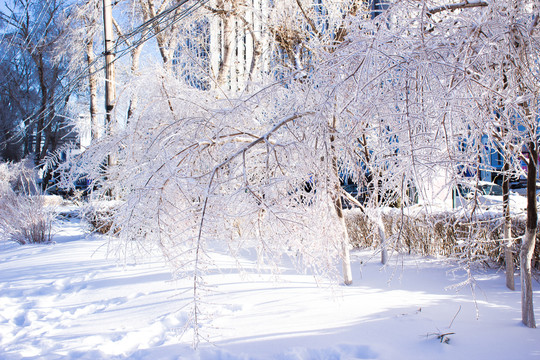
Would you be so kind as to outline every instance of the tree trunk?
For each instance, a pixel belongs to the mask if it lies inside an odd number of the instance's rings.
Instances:
[[[341,251],[342,263],[343,279],[345,285],[350,285],[353,283],[349,249],[350,243],[348,233],[344,216],[342,209],[342,203],[341,198],[338,194],[334,200],[334,204],[339,221],[342,228],[342,240],[341,244],[342,246]]]
[[[112,22],[116,30],[118,38],[125,38],[126,43],[132,50],[130,51],[131,59],[131,74],[135,79],[139,74],[140,60],[140,56],[142,52],[143,46],[145,42],[143,41],[136,45],[135,45],[125,37],[118,22],[113,17]],[[129,124],[130,120],[133,116],[138,104],[138,100],[137,96],[133,92],[130,95],[129,105],[127,115],[127,124]]]
[[[332,126],[331,127],[330,143],[332,167],[334,174],[337,176],[338,180],[335,186],[334,196],[333,201],[337,216],[339,220],[342,229],[341,240],[342,262],[344,285],[351,285],[353,281],[350,259],[350,252],[349,250],[350,242],[347,228],[342,208],[342,202],[340,194],[341,190],[339,180],[339,173],[336,152],[334,144],[335,140],[335,132],[337,119],[334,117]]]
[[[379,186],[379,179],[374,179],[374,184],[375,206],[374,206],[377,211],[376,217],[373,219],[377,226],[377,230],[379,235],[381,254],[381,264],[386,265],[388,258],[387,241],[384,226],[383,218],[380,207],[384,200],[382,199],[381,190]]]
[[[167,40],[167,32],[164,32],[162,28],[159,25],[159,23],[154,23],[152,27],[158,46],[165,70],[170,70],[172,53],[171,49]],[[153,0],[141,0],[140,3],[143,13],[144,20],[147,21],[161,14],[164,9],[168,6],[169,2],[170,1],[164,0],[156,11]]]
[[[250,54],[246,54],[246,60],[251,54],[251,61],[250,61],[248,73],[246,77],[246,81],[248,84],[253,81],[259,59],[262,54],[261,43],[254,29],[254,25],[247,20],[245,16],[238,15],[240,19],[243,23],[245,28],[249,33],[251,37],[251,50]],[[248,50],[246,48],[246,53]]]
[[[532,282],[531,263],[534,251],[536,238],[537,222],[536,195],[536,185],[537,163],[538,156],[537,145],[535,142],[529,142],[529,155],[527,179],[527,222],[526,231],[522,239],[520,254],[521,293],[522,309],[522,321],[527,327],[534,328],[536,327],[534,315]]]
[[[383,220],[382,214],[380,213],[380,209],[378,209],[379,214],[377,216],[377,225],[380,239],[381,255],[381,264],[385,265],[387,263],[388,257],[388,253],[386,241],[386,237]]]
[[[26,157],[32,153],[32,139],[33,127],[34,129],[33,123],[30,119],[29,117],[26,117],[24,121],[24,127],[25,131],[24,138],[24,142],[23,157]]]
[[[342,232],[340,235],[341,239],[341,254],[343,277],[343,281],[345,285],[350,285],[353,283],[349,249],[350,241],[346,224],[342,208],[342,202],[341,197],[339,194],[340,191],[338,182],[335,194],[335,198],[333,199],[334,205],[339,222],[341,226]],[[333,155],[332,161],[334,169],[338,170],[337,169],[337,159]]]
[[[90,113],[91,135],[91,141],[94,142],[100,137],[101,133],[101,126],[100,126],[97,114],[98,113],[97,90],[97,77],[95,65],[95,56],[93,48],[94,43],[93,39],[89,38],[86,48],[86,52],[88,68],[89,82],[90,101],[89,108]]]
[[[503,214],[504,218],[503,231],[503,235],[505,240],[505,244],[506,286],[511,290],[515,290],[514,271],[514,265],[513,254],[512,250],[513,244],[511,233],[511,219],[510,214],[509,191],[509,165],[507,161],[505,161],[503,169]]]
[[[45,123],[45,119],[47,108],[47,104],[48,90],[47,85],[45,79],[45,72],[43,60],[43,54],[40,53],[33,57],[35,63],[38,70],[38,75],[40,87],[41,99],[41,104],[38,116],[36,131],[36,136],[34,152],[36,165],[40,163],[41,157],[42,139]]]
[[[222,17],[223,27],[223,56],[221,61],[219,67],[217,75],[217,83],[219,87],[225,86],[227,82],[232,60],[231,52],[232,35],[233,31],[232,24],[232,20],[224,16]]]
[[[137,76],[138,74],[140,62],[140,57],[144,43],[137,46],[131,51],[132,63],[131,68],[131,72],[133,76]],[[131,94],[127,116],[127,121],[128,123],[133,116],[138,104],[138,99],[136,95]]]
[[[40,159],[44,159],[50,152],[54,152],[58,147],[58,136],[57,132],[59,127],[54,127],[50,124],[52,124],[53,118],[49,120],[49,125],[45,127],[44,131],[45,137],[45,142],[43,148],[41,152]],[[55,116],[57,115],[52,115]]]

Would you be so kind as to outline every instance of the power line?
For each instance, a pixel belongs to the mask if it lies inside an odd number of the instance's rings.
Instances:
[[[150,40],[170,27],[189,16],[205,4],[209,0],[180,0],[179,3],[166,10],[145,22],[118,39],[113,49],[115,56],[114,62],[131,52],[131,50],[144,43]],[[29,121],[29,125],[21,128],[21,130],[11,138],[23,135],[29,126],[33,126],[39,118],[45,118],[55,111],[57,105],[63,103],[65,104],[65,100],[74,90],[82,80],[105,69],[105,65],[98,66],[93,73],[89,73],[89,69],[104,59],[105,54],[103,53],[96,56],[95,60],[78,71],[59,94],[55,95],[53,100],[48,109],[35,113],[22,121],[23,124]],[[189,2],[194,3],[180,12],[176,11]],[[140,34],[143,34],[136,41],[130,44],[129,40]],[[48,127],[52,121],[51,119],[44,128]],[[160,31],[155,31],[157,25],[160,27]]]
[[[132,30],[130,33],[126,34],[120,39],[118,39],[113,51],[116,55],[116,59],[123,57],[131,50],[143,43],[155,37],[159,34],[165,31],[168,27],[172,26],[190,15],[205,4],[208,0],[181,0],[178,4],[166,10]],[[179,13],[177,13],[177,9],[189,2],[193,2],[193,4]],[[136,42],[131,42],[128,40],[139,34],[143,34]],[[156,25],[160,25],[160,31],[155,31]],[[123,44],[127,47],[122,48]]]

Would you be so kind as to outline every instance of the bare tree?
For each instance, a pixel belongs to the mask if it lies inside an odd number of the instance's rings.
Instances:
[[[26,137],[35,136],[35,141],[25,150],[25,154],[33,152],[38,163],[50,150],[54,151],[58,143],[60,116],[64,111],[66,103],[69,99],[69,94],[63,92],[61,79],[65,71],[65,62],[54,60],[55,48],[64,30],[61,23],[63,12],[64,3],[60,1],[37,2],[32,0],[15,0],[6,5],[6,11],[0,14],[0,18],[6,28],[2,39],[4,47],[10,47],[19,58],[27,57],[33,61],[33,74],[31,80],[39,91],[39,104],[29,111],[33,114],[25,119],[21,119],[24,123]]]
[[[30,136],[29,132],[20,134],[18,129],[22,121],[26,119],[30,119],[32,112],[39,100],[39,94],[34,86],[34,75],[35,73],[32,61],[28,57],[22,56],[17,56],[17,50],[2,44],[2,55],[0,65],[0,71],[3,75],[3,80],[0,86],[0,100],[2,104],[0,111],[0,123],[1,129],[0,142],[1,156],[4,160],[18,162],[26,155],[32,151],[29,148]]]

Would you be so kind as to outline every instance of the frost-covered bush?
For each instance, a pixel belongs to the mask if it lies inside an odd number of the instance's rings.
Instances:
[[[29,161],[15,164],[4,163],[0,164],[0,231],[3,237],[7,240],[15,241],[21,244],[38,243],[46,243],[51,241],[52,237],[52,223],[55,216],[51,208],[46,205],[47,201],[43,195],[39,194],[35,171],[31,166]]]
[[[8,163],[4,162],[0,163],[0,194],[4,194],[10,191],[11,191],[11,187],[12,175],[8,166]]]
[[[111,233],[111,231],[114,226],[114,216],[116,207],[120,206],[122,202],[116,201],[96,201],[94,202],[90,202],[85,205],[82,210],[82,217],[90,226],[90,231],[91,231],[103,234]],[[112,233],[119,231],[117,230],[113,230]]]
[[[33,161],[30,157],[18,163],[0,163],[0,193],[4,193],[10,190],[18,194],[36,195],[40,193],[39,187],[37,183],[37,175],[33,165]]]

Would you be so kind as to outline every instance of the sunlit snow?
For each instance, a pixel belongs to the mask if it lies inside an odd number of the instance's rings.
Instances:
[[[237,270],[234,260],[224,254],[214,254],[216,269],[209,269],[201,333],[209,338],[193,350],[190,328],[186,329],[191,292],[190,279],[172,280],[168,267],[157,257],[148,256],[144,262],[107,256],[106,238],[87,234],[78,218],[58,222],[54,245],[21,245],[2,241],[0,250],[0,359],[303,359],[540,359],[540,335],[537,330],[524,327],[520,320],[520,291],[508,291],[504,284],[504,273],[493,270],[476,270],[473,286],[453,287],[466,279],[465,273],[448,260],[395,255],[384,269],[370,251],[352,252],[354,285],[347,287],[300,273],[285,265],[279,275],[255,272],[256,264],[248,251],[240,261],[244,271]],[[535,304],[539,304],[540,284],[535,280]]]

